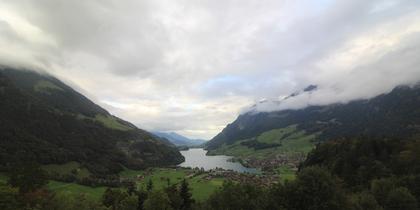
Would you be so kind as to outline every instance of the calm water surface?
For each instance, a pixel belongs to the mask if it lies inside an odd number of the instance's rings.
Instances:
[[[239,172],[258,173],[258,169],[244,167],[244,166],[237,162],[229,162],[228,160],[233,157],[222,155],[210,156],[206,156],[206,150],[199,148],[193,148],[195,149],[190,149],[186,151],[180,151],[185,158],[185,162],[182,163],[178,166],[185,167],[189,167],[193,168],[196,167],[203,168],[206,170],[215,169],[216,167],[220,168],[233,170]]]

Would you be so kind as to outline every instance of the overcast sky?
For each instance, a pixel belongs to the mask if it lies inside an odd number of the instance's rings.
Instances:
[[[41,69],[58,77],[106,108],[112,113],[135,124],[141,128],[153,131],[174,131],[189,137],[210,139],[236,118],[243,109],[262,99],[280,99],[311,84],[319,85],[318,91],[298,97],[289,103],[278,105],[271,104],[259,107],[260,112],[289,108],[300,108],[313,104],[326,104],[370,97],[389,91],[397,85],[414,83],[420,80],[420,0],[381,0],[310,0],[306,1],[290,0],[206,0],[149,0],[0,0],[0,63]]]

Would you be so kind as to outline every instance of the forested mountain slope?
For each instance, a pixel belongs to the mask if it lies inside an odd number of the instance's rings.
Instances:
[[[71,161],[79,162],[93,173],[98,174],[107,174],[119,172],[124,166],[130,168],[143,168],[149,166],[156,166],[177,164],[183,161],[182,155],[172,146],[163,143],[149,133],[138,128],[130,123],[113,116],[105,110],[54,77],[24,70],[19,70],[2,67],[0,71],[0,163],[3,170],[20,159],[31,159],[43,164],[64,163]]]

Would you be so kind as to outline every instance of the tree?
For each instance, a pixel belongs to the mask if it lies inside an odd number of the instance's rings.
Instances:
[[[371,183],[371,191],[380,205],[383,206],[384,206],[388,196],[390,192],[391,191],[396,188],[396,185],[394,180],[389,178],[384,178],[386,179],[381,179],[373,180]]]
[[[326,209],[331,210],[341,210],[349,208],[349,204],[338,179],[330,174],[328,171],[318,167],[309,167],[304,169],[298,174],[296,179],[294,182],[286,183],[284,196],[286,196],[286,209],[295,209],[304,210],[308,209],[313,210],[322,210]]]
[[[228,210],[235,210],[239,209],[244,210],[251,210],[268,209],[264,206],[266,206],[265,199],[264,201],[265,194],[262,188],[255,185],[245,184],[236,184],[229,181],[224,183],[221,189],[212,194],[206,202],[204,209],[212,209],[217,210],[221,209]]]
[[[0,209],[5,210],[15,210],[20,208],[20,204],[18,198],[18,190],[17,188],[13,188],[9,186],[2,184],[0,184]]]
[[[407,188],[401,187],[400,187],[389,192],[386,202],[385,206],[385,210],[403,210],[401,209],[408,210],[418,210],[417,201],[415,197],[411,194]]]
[[[134,196],[128,196],[124,198],[124,199],[119,202],[117,209],[120,210],[137,210],[138,206],[138,199],[137,197],[133,195]]]
[[[147,200],[148,194],[143,188],[140,188],[137,192],[138,205],[137,210],[144,210],[144,202]]]
[[[73,209],[82,210],[108,210],[108,208],[107,208],[100,203],[91,199],[87,198],[84,194],[75,194],[77,195],[61,193],[60,194],[56,194],[45,209],[52,210],[75,210]]]
[[[354,208],[354,209],[361,210],[383,210],[383,208],[379,205],[374,196],[370,193],[365,191],[354,196],[353,204]]]
[[[147,191],[150,192],[153,190],[153,182],[151,178],[148,180],[148,182],[146,188]]]
[[[13,169],[10,176],[9,183],[11,186],[19,188],[19,192],[22,194],[38,189],[46,185],[48,181],[47,182],[46,174],[41,168],[39,164],[32,162],[31,163],[25,164],[19,164],[15,166],[15,169]]]
[[[144,203],[144,209],[147,210],[173,210],[173,209],[170,204],[170,201],[168,197],[164,192],[160,191],[154,191],[149,194],[148,198]]]
[[[112,207],[113,210],[116,210],[121,201],[128,197],[128,194],[118,189],[115,189],[107,188],[102,197],[102,203],[107,207]]]
[[[131,181],[127,183],[127,191],[130,196],[136,193],[136,183],[132,181]]]
[[[191,206],[194,201],[192,198],[192,195],[189,188],[188,182],[184,179],[183,180],[180,187],[179,194],[182,200],[181,207],[182,210],[190,210],[191,208]]]
[[[171,185],[165,188],[164,191],[168,197],[170,201],[170,204],[173,209],[183,209],[181,208],[183,201],[180,195],[179,191],[177,187],[177,185],[173,184],[175,185]]]

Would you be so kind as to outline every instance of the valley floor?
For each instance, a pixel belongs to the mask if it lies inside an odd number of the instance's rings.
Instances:
[[[169,185],[178,184],[184,179],[188,182],[191,189],[192,197],[198,201],[204,201],[214,192],[223,185],[224,181],[229,180],[235,182],[250,183],[262,186],[267,186],[285,179],[294,179],[295,173],[286,167],[282,168],[278,171],[281,175],[279,179],[279,175],[258,175],[246,174],[223,170],[219,169],[220,170],[203,171],[198,169],[182,168],[152,168],[145,170],[134,170],[126,169],[119,174],[120,178],[135,181],[138,188],[146,189],[150,179],[153,184],[153,189],[163,189]],[[71,195],[84,194],[86,198],[98,201],[100,200],[107,187],[103,186],[95,187],[86,186],[75,183],[50,180],[47,187],[54,192],[71,196]],[[65,174],[75,170],[79,165],[75,161],[67,164],[50,166],[43,166],[50,173],[52,172]],[[0,178],[0,182],[6,182],[8,177],[1,175]],[[86,175],[86,171],[81,170],[83,175]]]
[[[222,177],[214,177],[208,178],[209,173],[205,172],[198,172],[191,169],[179,168],[152,168],[147,170],[134,170],[126,169],[120,173],[120,177],[123,179],[135,180],[137,187],[145,189],[148,182],[151,180],[153,184],[153,189],[162,189],[171,184],[178,184],[185,178],[189,184],[194,199],[198,201],[206,200],[215,190],[222,186],[223,183],[226,179]],[[86,186],[75,183],[70,183],[50,180],[47,186],[49,189],[55,192],[71,195],[72,194],[85,194],[87,198],[95,200],[100,200],[107,187],[102,186],[98,187],[94,187]],[[6,182],[7,178],[6,176],[0,176],[0,182]]]

